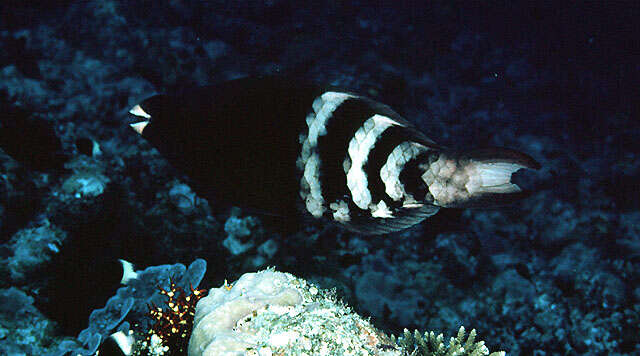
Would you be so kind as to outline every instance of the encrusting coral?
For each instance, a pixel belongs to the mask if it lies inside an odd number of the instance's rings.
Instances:
[[[271,269],[243,274],[233,285],[226,282],[218,288],[208,290],[194,288],[203,277],[206,264],[203,260],[196,260],[186,272],[183,264],[151,267],[136,273],[136,277],[119,289],[118,297],[111,298],[106,307],[93,313],[89,324],[103,324],[104,314],[118,314],[117,319],[108,321],[109,327],[88,329],[82,332],[77,342],[66,340],[54,354],[96,355],[102,353],[101,343],[107,339],[114,339],[125,354],[140,356],[167,356],[171,355],[212,356],[335,355],[366,356],[505,356],[504,351],[491,353],[482,340],[477,342],[475,329],[466,335],[464,327],[459,328],[458,335],[445,342],[442,334],[411,332],[407,330],[400,337],[388,336],[336,298],[334,291],[323,290],[301,278]],[[122,321],[128,314],[133,325]],[[155,288],[145,288],[150,283],[154,283]],[[158,298],[149,298],[151,293]]]
[[[394,355],[437,356],[505,356],[504,352],[490,353],[483,341],[475,342],[475,329],[465,339],[465,328],[461,327],[456,338],[452,338],[447,346],[443,341],[443,336],[428,332],[423,336],[416,331],[413,335],[407,331],[399,338],[389,337],[377,329],[367,320],[354,313],[351,309],[336,299],[332,292],[321,290],[304,280],[289,274],[268,269],[255,273],[244,274],[233,286],[226,283],[218,288],[212,288],[208,296],[201,299],[196,306],[193,332],[189,344],[189,356],[248,355],[264,356],[279,355],[369,355],[390,356]]]
[[[400,351],[391,343],[389,338],[377,330],[366,320],[351,311],[348,307],[337,301],[332,293],[321,290],[304,280],[289,274],[268,269],[260,272],[244,274],[231,288],[227,283],[219,288],[211,289],[209,295],[201,300],[197,305],[193,332],[189,345],[189,356],[236,355],[400,355]]]

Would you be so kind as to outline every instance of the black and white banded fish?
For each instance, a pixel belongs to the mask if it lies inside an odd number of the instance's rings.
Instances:
[[[522,192],[519,186],[511,181],[512,173],[524,168],[537,169],[540,165],[524,153],[507,149],[490,149],[458,153],[446,149],[435,143],[389,107],[359,94],[299,83],[283,78],[268,77],[239,79],[212,86],[193,88],[169,95],[153,95],[129,111],[141,121],[130,125],[154,146],[175,166],[191,177],[193,189],[205,198],[283,216],[295,216],[301,213],[317,218],[326,218],[357,232],[373,234],[400,230],[418,223],[445,207],[491,206],[516,199]]]

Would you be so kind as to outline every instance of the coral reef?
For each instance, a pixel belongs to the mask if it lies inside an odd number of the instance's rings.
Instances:
[[[34,298],[28,295],[24,292],[14,287],[6,289],[0,289],[0,341],[0,354],[7,355],[35,355],[42,354],[42,350],[54,348],[59,341],[52,337],[55,328],[55,324],[40,313],[34,305]]]
[[[8,243],[13,255],[5,259],[0,260],[0,268],[8,270],[8,280],[17,285],[23,285],[28,283],[29,278],[33,278],[34,273],[41,272],[44,265],[51,260],[54,255],[59,252],[59,249],[66,237],[66,233],[51,224],[47,221],[43,221],[40,226],[30,228],[26,228],[17,232]]]
[[[591,6],[558,2],[373,2],[320,0],[307,7],[290,0],[249,1],[179,1],[129,2],[110,0],[25,2],[0,0],[0,218],[0,284],[4,308],[0,308],[0,354],[46,354],[63,342],[67,349],[87,354],[117,329],[149,328],[146,302],[164,303],[156,285],[168,289],[169,277],[183,276],[187,268],[158,267],[119,297],[119,303],[107,304],[119,288],[121,258],[143,267],[207,259],[208,273],[201,285],[213,286],[270,265],[325,288],[336,288],[341,298],[385,334],[401,334],[405,328],[455,335],[460,324],[475,327],[489,349],[504,350],[510,355],[576,354],[617,356],[640,353],[640,255],[639,124],[634,113],[639,73],[631,39],[636,38],[637,8],[623,1]],[[206,202],[194,195],[189,182],[128,127],[127,109],[148,95],[190,85],[211,83],[243,76],[286,73],[300,79],[346,87],[392,106],[435,140],[451,147],[510,146],[529,153],[544,166],[529,183],[534,194],[516,206],[492,210],[444,210],[414,229],[369,239],[314,222],[292,222],[251,212],[238,213],[218,202]],[[232,235],[239,246],[252,245],[245,251],[225,247],[223,241]],[[106,330],[120,319],[131,295],[135,302],[115,330]],[[90,323],[90,313],[112,305]],[[74,336],[88,328],[82,341]]]
[[[474,328],[465,339],[465,328],[461,326],[455,338],[451,338],[448,344],[444,344],[444,338],[442,334],[437,335],[433,332],[425,332],[423,336],[416,330],[412,335],[406,328],[404,332],[399,338],[391,337],[395,342],[411,355],[420,356],[452,356],[456,355],[475,356],[487,355],[492,356],[504,356],[507,354],[503,351],[490,353],[483,341],[475,342],[476,332]]]
[[[459,328],[458,335],[445,346],[442,334],[437,336],[432,332],[411,334],[405,328],[405,333],[398,338],[390,338],[337,299],[332,291],[318,289],[315,285],[289,274],[270,269],[244,275],[234,283],[211,289],[209,294],[197,304],[192,337],[189,343],[189,356],[240,355],[365,355],[475,356],[489,355],[489,351],[482,341],[475,342],[476,331],[472,330],[466,339],[464,327]],[[495,352],[489,356],[504,356],[505,352]]]
[[[204,275],[206,268],[206,263],[202,260],[195,260],[188,268],[181,264],[153,266],[137,272],[137,277],[129,280],[126,285],[118,289],[115,295],[108,300],[104,308],[97,309],[92,312],[88,322],[88,327],[79,333],[77,338],[70,338],[63,341],[53,354],[64,355],[71,352],[75,355],[93,355],[104,340],[117,331],[123,331],[128,332],[130,323],[124,319],[135,321],[135,330],[152,330],[151,321],[146,318],[149,305],[158,305],[165,301],[163,291],[171,290],[171,287],[189,288],[193,286],[198,286]]]
[[[238,355],[243,354],[268,355],[276,354],[287,355],[387,355],[400,354],[380,351],[391,345],[388,338],[335,299],[332,295],[293,275],[272,270],[266,270],[261,272],[245,274],[234,284],[211,289],[208,296],[202,299],[197,305],[193,333],[189,345],[189,356]]]
[[[138,341],[139,349],[146,350],[151,354],[176,355],[182,355],[186,354],[188,344],[192,331],[196,305],[200,299],[207,295],[207,289],[197,290],[190,285],[188,294],[183,288],[178,286],[171,280],[168,289],[159,288],[161,294],[167,298],[165,302],[166,308],[157,306],[152,303],[149,307],[149,316],[155,321],[149,330],[142,341]]]

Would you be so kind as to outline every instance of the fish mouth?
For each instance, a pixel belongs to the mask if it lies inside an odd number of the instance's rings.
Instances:
[[[149,123],[149,121],[142,121],[140,122],[129,124],[132,129],[137,133],[141,135],[142,135],[145,128]]]
[[[149,119],[151,119],[151,115],[144,111],[140,105],[136,105],[128,112],[137,118],[143,120],[138,122],[130,124],[130,127],[137,133],[141,135],[146,127],[149,123]]]
[[[150,115],[142,109],[142,107],[138,104],[139,105],[135,105],[130,111],[129,109],[129,113],[135,116],[140,117],[147,119],[151,119],[151,115]]]

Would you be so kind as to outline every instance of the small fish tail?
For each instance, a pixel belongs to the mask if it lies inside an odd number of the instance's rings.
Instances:
[[[502,148],[489,148],[460,153],[444,151],[440,153],[436,159],[432,159],[425,167],[423,178],[433,199],[433,204],[442,207],[478,207],[497,206],[509,204],[526,196],[531,193],[513,180],[514,173],[522,169],[529,169],[536,170],[540,168],[540,164],[524,153],[514,150]]]

